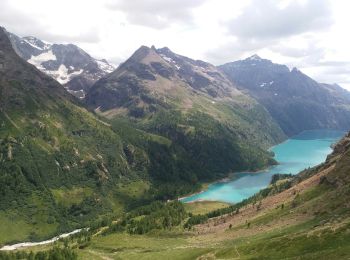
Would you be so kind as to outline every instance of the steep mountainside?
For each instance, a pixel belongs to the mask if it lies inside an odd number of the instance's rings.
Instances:
[[[320,84],[307,76],[295,68],[290,71],[286,66],[272,63],[255,55],[244,60],[229,63],[219,66],[219,69],[224,72],[231,81],[236,84],[239,89],[257,99],[270,113],[287,135],[294,135],[304,130],[317,129],[333,129],[346,130],[350,129],[350,93],[336,85]]]
[[[112,131],[111,127],[80,106],[76,98],[65,91],[59,83],[41,72],[18,56],[14,51],[4,29],[0,28],[0,193],[0,243],[16,240],[32,240],[41,239],[59,232],[70,230],[78,226],[86,225],[91,220],[95,221],[100,215],[122,212],[127,207],[132,207],[133,203],[146,199],[150,184],[147,173],[153,158],[147,156],[145,151],[131,144]],[[139,131],[133,138],[143,145],[149,144],[162,147],[165,139]],[[168,150],[163,147],[164,154]],[[129,137],[133,134],[129,131]]]
[[[116,68],[111,64],[110,64],[105,60],[99,60],[95,59],[78,47],[72,44],[52,44],[44,42],[34,37],[30,36],[21,38],[12,33],[8,33],[10,39],[18,55],[30,63],[36,66],[40,70],[55,79],[65,87],[72,94],[80,98],[84,98],[86,92],[91,86],[95,82],[102,77],[113,71]]]
[[[172,52],[167,48],[158,49],[142,46],[126,61],[117,70],[96,82],[87,94],[86,101],[88,105],[99,113],[112,121],[125,117],[134,123],[135,127],[161,135],[171,140],[187,153],[188,157],[195,165],[189,173],[194,184],[198,179],[212,178],[216,176],[222,176],[229,171],[247,169],[253,170],[262,167],[271,162],[269,154],[263,149],[284,139],[284,134],[274,122],[264,108],[251,98],[241,93],[214,65],[201,61],[196,61]],[[164,171],[164,176],[168,178],[168,169],[158,169]]]

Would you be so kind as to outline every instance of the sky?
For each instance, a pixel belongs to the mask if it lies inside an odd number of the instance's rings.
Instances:
[[[196,59],[200,59],[218,65],[248,57],[255,54],[278,63],[285,64],[291,68],[296,67],[318,81],[331,84],[337,83],[350,91],[350,35],[349,31],[350,21],[350,1],[345,0],[182,0],[0,0],[0,25],[20,36],[34,36],[51,43],[74,43],[96,58],[105,58],[115,64],[123,62],[138,48],[142,45],[161,47],[167,46],[174,52]]]

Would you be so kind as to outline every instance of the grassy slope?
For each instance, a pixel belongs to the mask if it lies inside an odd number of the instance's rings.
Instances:
[[[350,208],[348,202],[350,198],[350,155],[350,136],[335,147],[335,151],[324,164],[313,169],[303,172],[297,178],[292,179],[293,187],[279,193],[262,198],[258,202],[249,204],[241,208],[238,214],[231,214],[211,219],[207,223],[197,226],[191,231],[183,230],[180,226],[166,231],[153,231],[145,235],[131,235],[124,233],[116,233],[93,236],[91,242],[80,249],[75,249],[80,259],[216,259],[346,259],[350,257]],[[196,205],[186,205],[187,209],[193,212],[198,209],[202,212],[200,203]],[[38,250],[47,250],[47,246],[33,249]]]
[[[350,180],[349,176],[350,164],[350,148],[343,143],[343,147],[347,147],[345,151],[334,153],[323,165],[301,175],[300,179],[289,189],[261,200],[261,207],[257,209],[257,203],[247,205],[241,209],[240,213],[212,219],[207,223],[195,227],[194,231],[187,232],[171,231],[165,231],[142,236],[122,234],[116,234],[95,237],[90,246],[83,250],[77,250],[81,258],[88,255],[96,259],[103,259],[102,256],[114,259],[195,259],[199,257],[203,259],[343,259],[350,257],[350,208],[348,202],[350,198]],[[341,149],[338,145],[335,150]]]
[[[81,226],[87,226],[93,221],[98,221],[102,215],[117,215],[150,197],[149,191],[151,184],[148,176],[148,160],[146,152],[141,148],[134,145],[116,133],[109,124],[105,123],[84,108],[57,83],[17,56],[14,52],[4,32],[0,28],[0,63],[5,65],[0,71],[0,214],[2,224],[0,228],[0,244],[26,240],[41,240]],[[167,140],[152,134],[143,133],[142,137],[134,136],[136,144],[145,140],[154,145],[167,146]]]

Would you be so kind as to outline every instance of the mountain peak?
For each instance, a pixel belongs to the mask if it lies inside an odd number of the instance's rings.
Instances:
[[[157,49],[157,51],[162,52],[172,52],[169,48],[165,46],[166,47],[164,47]]]
[[[246,59],[247,60],[262,60],[262,58],[256,54],[255,54],[251,56]]]
[[[4,27],[0,27],[0,46],[2,51],[8,51],[12,52],[13,51],[10,40],[9,39],[7,35],[7,32],[5,28]]]
[[[124,64],[129,62],[131,61],[135,62],[139,62],[145,58],[146,56],[152,52],[155,52],[155,48],[151,48],[147,46],[143,45],[142,45],[134,52],[128,60],[124,62]]]
[[[33,42],[38,41],[42,41],[37,38],[33,36],[26,36],[24,37],[23,38],[23,39]]]
[[[301,72],[298,68],[294,67],[293,68],[291,71],[293,73],[300,73]]]
[[[92,85],[95,82],[102,77],[112,72],[115,68],[106,61],[93,58],[86,52],[78,46],[71,44],[66,44],[50,43],[33,36],[20,37],[3,29],[1,30],[5,33],[11,42],[14,50],[21,58],[35,66],[40,70],[60,83],[72,94],[80,98],[84,97],[86,92]]]

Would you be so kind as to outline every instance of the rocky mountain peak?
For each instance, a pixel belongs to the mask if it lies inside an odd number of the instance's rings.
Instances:
[[[294,67],[293,67],[291,71],[291,73],[301,73],[301,72],[298,68]]]
[[[25,41],[33,47],[38,49],[41,50],[47,49],[50,48],[51,44],[50,43],[46,43],[43,41],[35,37],[31,36],[26,36],[22,38]]]
[[[86,92],[92,85],[95,82],[102,77],[110,73],[116,68],[105,60],[99,60],[94,58],[77,46],[73,44],[64,44],[48,43],[32,36],[21,37],[6,31],[14,49],[19,56],[33,65],[43,72],[53,78],[61,84],[72,94],[80,98],[84,98]]]
[[[237,95],[243,95],[216,67],[203,61],[195,60],[189,58],[172,52],[169,48],[165,47],[157,49],[153,46],[150,48],[146,46],[142,46],[134,52],[131,57],[122,64],[111,74],[97,82],[89,92],[86,100],[89,105],[102,111],[129,106],[133,101],[136,106],[142,106],[146,114],[150,112],[154,103],[161,103],[165,108],[168,104],[164,102],[164,97],[169,94],[172,99],[178,99],[177,95],[182,92],[200,93],[211,98],[231,98]],[[193,102],[188,99],[188,103]]]
[[[143,45],[139,47],[131,56],[125,63],[132,61],[135,62],[140,62],[148,55],[153,52],[155,52],[155,48],[150,48],[147,46]],[[154,47],[153,45],[152,47]]]
[[[262,58],[256,54],[253,54],[253,55],[247,58],[246,60],[256,60],[254,61],[258,60],[262,60]]]

